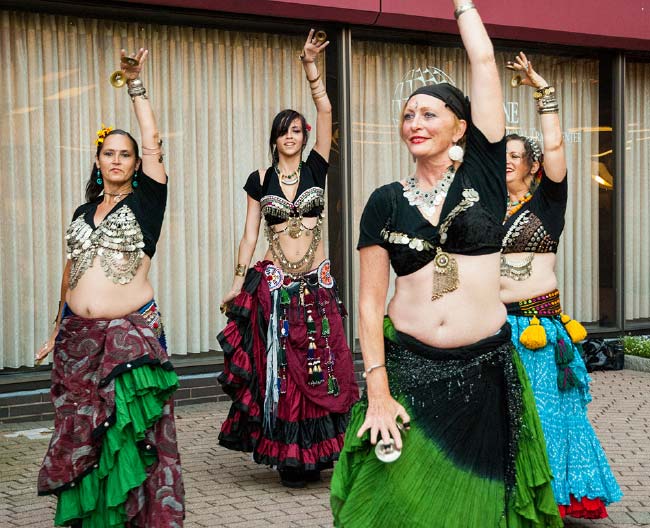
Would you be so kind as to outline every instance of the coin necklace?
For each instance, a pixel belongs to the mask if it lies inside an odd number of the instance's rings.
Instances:
[[[417,178],[413,176],[407,179],[403,194],[411,206],[419,207],[422,213],[425,217],[430,218],[434,216],[437,208],[444,200],[451,185],[454,179],[456,170],[452,164],[446,170],[439,182],[429,191],[424,191],[419,187]]]

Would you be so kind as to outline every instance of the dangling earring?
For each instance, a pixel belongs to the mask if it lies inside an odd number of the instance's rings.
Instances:
[[[99,168],[97,168],[96,175],[96,182],[98,185],[103,186],[103,180],[101,176],[101,173]]]
[[[462,147],[457,144],[454,144],[453,146],[449,148],[448,153],[449,158],[453,161],[456,162],[462,162],[464,155],[464,151]]]
[[[132,180],[132,186],[134,189],[138,187],[138,179],[139,175],[138,173],[138,169],[135,170]]]

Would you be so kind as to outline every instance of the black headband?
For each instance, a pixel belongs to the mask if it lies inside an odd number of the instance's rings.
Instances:
[[[461,90],[448,83],[440,83],[438,84],[432,84],[421,87],[416,90],[409,96],[409,100],[414,96],[420,94],[428,95],[442,100],[451,111],[459,118],[468,122],[471,120],[470,103],[469,99],[465,96]]]

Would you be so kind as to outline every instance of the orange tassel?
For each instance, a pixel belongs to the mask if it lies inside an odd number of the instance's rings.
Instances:
[[[519,340],[521,344],[530,350],[536,350],[544,347],[547,343],[547,339],[545,330],[536,316],[533,316],[528,326],[521,334]]]
[[[577,343],[585,339],[587,335],[587,332],[583,325],[566,314],[562,313],[560,319],[573,343]]]

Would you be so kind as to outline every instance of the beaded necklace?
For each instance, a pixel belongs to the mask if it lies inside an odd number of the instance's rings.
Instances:
[[[533,193],[529,190],[521,199],[513,202],[511,202],[509,198],[507,204],[507,209],[504,221],[511,217],[513,215],[519,210],[528,202],[532,199]]]
[[[283,184],[288,185],[293,185],[297,183],[300,178],[300,174],[303,163],[302,160],[295,171],[287,175],[283,174],[279,168],[278,164],[275,164],[274,167],[276,173],[279,179]]]

